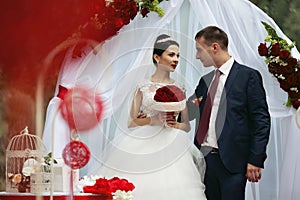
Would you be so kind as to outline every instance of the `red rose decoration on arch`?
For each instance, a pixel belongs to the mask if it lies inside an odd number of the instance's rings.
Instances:
[[[100,96],[89,90],[84,88],[74,88],[67,90],[61,86],[63,92],[59,92],[58,95],[63,101],[61,101],[59,108],[61,112],[62,116],[67,122],[70,128],[78,131],[82,131],[90,129],[97,125],[101,119],[103,108],[103,104]]]
[[[265,27],[265,28],[268,33],[268,37],[267,35],[264,41],[269,43],[268,47],[265,43],[260,43],[258,47],[258,52],[260,56],[264,56],[266,58],[265,61],[267,64],[269,72],[278,80],[281,89],[288,93],[288,99],[286,104],[287,108],[292,106],[296,109],[298,109],[300,105],[299,103],[300,97],[300,61],[296,58],[292,56],[291,51],[295,46],[295,43],[289,43],[284,39],[278,36],[276,32],[270,25],[265,22],[261,22]]]
[[[273,56],[278,56],[280,51],[280,44],[278,43],[274,44],[273,44],[271,48],[271,53],[269,53]]]
[[[80,38],[84,40],[79,42],[75,46],[73,53],[73,57],[81,57],[82,52],[84,48],[89,42],[88,40],[92,40],[96,42],[96,43],[100,43],[108,39],[117,34],[120,29],[125,25],[129,24],[131,19],[132,21],[137,14],[139,9],[135,0],[116,0],[112,1],[102,0],[89,0],[90,10],[91,16],[88,22],[83,25],[79,26],[78,31],[74,34],[73,34],[72,38]]]
[[[290,56],[290,52],[286,50],[283,50],[279,52],[279,58],[283,60],[285,60]]]

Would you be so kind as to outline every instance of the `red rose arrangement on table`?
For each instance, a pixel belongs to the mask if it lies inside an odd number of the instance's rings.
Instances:
[[[270,44],[262,43],[258,46],[258,52],[260,56],[264,56],[266,58],[265,61],[268,65],[268,69],[278,81],[281,87],[288,95],[288,100],[286,104],[288,107],[292,106],[297,110],[300,106],[300,62],[295,58],[291,55],[291,49],[295,47],[295,43],[290,44],[284,39],[278,36],[276,32],[268,23],[262,22],[268,34],[265,39],[265,43],[266,42]]]
[[[108,200],[109,199],[124,199],[129,200],[133,198],[132,193],[131,193],[135,188],[135,186],[130,182],[129,182],[125,179],[121,179],[117,177],[113,177],[115,178],[108,179],[104,178],[100,178],[96,179],[94,184],[93,185],[89,185],[83,186],[83,192],[88,193],[102,194],[106,196]]]

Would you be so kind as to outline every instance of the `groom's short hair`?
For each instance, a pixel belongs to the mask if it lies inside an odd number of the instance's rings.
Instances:
[[[195,36],[195,40],[199,39],[202,37],[204,38],[205,42],[207,45],[211,45],[213,43],[218,43],[223,50],[227,50],[228,44],[228,37],[226,33],[221,29],[219,27],[213,26],[207,26],[207,27],[199,31]]]

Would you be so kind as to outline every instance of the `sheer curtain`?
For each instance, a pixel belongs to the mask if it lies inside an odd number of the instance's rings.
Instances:
[[[138,83],[151,74],[154,69],[152,62],[152,48],[155,38],[162,33],[170,34],[180,45],[180,65],[172,77],[185,83],[187,90],[187,96],[192,94],[201,76],[213,68],[203,68],[200,62],[195,59],[195,52],[194,35],[201,29],[208,25],[216,25],[225,30],[229,36],[229,52],[239,62],[259,70],[263,77],[272,119],[272,130],[268,150],[268,155],[261,182],[254,184],[247,184],[247,199],[300,199],[299,184],[296,180],[300,180],[300,154],[297,150],[297,141],[300,141],[300,134],[295,122],[295,110],[284,107],[287,96],[279,87],[277,82],[268,71],[263,58],[258,55],[257,48],[260,42],[263,42],[267,33],[260,21],[265,21],[274,27],[279,35],[289,41],[274,21],[249,1],[243,0],[168,0],[160,4],[165,11],[165,16],[161,18],[154,13],[150,13],[146,19],[138,16],[128,25],[122,28],[119,34],[99,45],[97,54],[92,52],[82,58],[74,59],[67,53],[57,84],[61,84],[68,88],[76,86],[83,86],[94,90],[96,94],[101,96],[105,106],[104,114],[100,123],[91,130],[81,134],[81,139],[90,147],[92,158],[87,166],[81,169],[81,175],[93,174],[103,161],[105,156],[103,153],[105,148],[117,138],[128,133],[127,120],[130,104],[130,100]],[[68,139],[69,129],[56,111],[60,99],[53,97],[48,107],[43,139],[49,151],[53,151],[56,158],[61,157],[61,152]],[[296,58],[300,58],[299,53],[295,48],[293,54]],[[191,130],[190,135],[192,140],[194,134]]]

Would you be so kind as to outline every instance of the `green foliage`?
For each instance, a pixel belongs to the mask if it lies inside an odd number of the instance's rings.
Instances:
[[[274,27],[271,27],[268,23],[264,22],[261,23],[265,26],[266,31],[267,31],[269,36],[275,40],[283,40],[282,38],[278,36],[276,32],[273,28]]]
[[[51,172],[50,165],[51,167],[52,153],[51,151],[49,154],[48,152],[48,155],[44,157],[44,161],[45,165],[43,167],[43,171],[46,172]],[[56,164],[57,164],[57,162],[54,158],[53,160],[53,163]]]
[[[272,44],[279,43],[281,48],[282,49],[286,50],[291,51],[292,48],[295,47],[295,42],[291,43],[293,44],[288,44],[288,42],[282,38],[278,36],[276,32],[273,28],[273,27],[268,24],[269,23],[263,22],[262,23],[265,27],[266,30],[268,34],[266,38],[265,39],[266,42],[270,42]]]
[[[137,0],[136,0],[137,4],[143,9],[144,8],[148,10],[150,13],[150,11],[155,12],[161,17],[164,16],[164,11],[160,6],[159,8],[159,4],[163,1],[165,0]],[[169,0],[166,0],[167,1]]]

